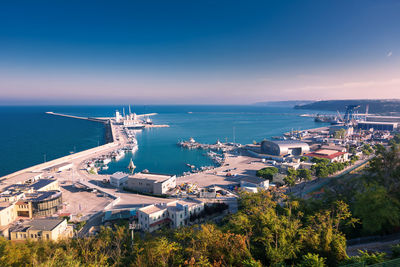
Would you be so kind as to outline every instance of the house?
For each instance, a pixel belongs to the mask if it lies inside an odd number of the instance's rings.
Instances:
[[[36,219],[12,226],[9,230],[9,236],[10,240],[57,240],[61,238],[72,237],[73,233],[72,227],[68,226],[66,219],[54,219],[47,218],[43,219]]]
[[[110,184],[115,187],[122,187],[126,186],[128,179],[129,175],[125,173],[121,172],[117,172],[110,176]]]
[[[201,213],[204,209],[204,203],[200,201],[192,199],[186,199],[184,200],[179,200],[167,203],[155,204],[144,207],[139,209],[137,213],[138,218],[138,222],[142,230],[152,232],[163,227],[179,228],[177,227],[188,225],[190,218],[190,216]]]
[[[146,193],[149,193],[161,195],[166,193],[169,190],[176,187],[176,175],[169,175],[153,173],[142,173],[140,172],[133,175],[129,176],[125,187],[130,190]]]
[[[325,149],[321,149],[304,155],[311,158],[322,158],[329,159],[331,163],[332,162],[344,162],[348,161],[348,153],[334,150]]]

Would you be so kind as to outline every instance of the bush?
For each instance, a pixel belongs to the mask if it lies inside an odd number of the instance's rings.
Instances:
[[[261,169],[256,172],[256,176],[266,179],[270,180],[270,182],[273,178],[274,174],[278,173],[278,169],[275,167],[268,167]]]
[[[380,252],[372,253],[368,253],[368,251],[365,251],[359,250],[360,255],[358,256],[349,257],[345,262],[345,264],[362,263],[363,263],[366,265],[370,265],[380,263],[385,261],[386,259],[386,253],[378,253]]]
[[[317,254],[307,253],[309,254],[303,255],[301,264],[297,266],[302,267],[322,267],[326,266],[325,263],[325,258],[321,257]]]
[[[392,258],[399,258],[400,256],[400,244],[395,244],[397,245],[393,245],[391,248],[392,254]]]

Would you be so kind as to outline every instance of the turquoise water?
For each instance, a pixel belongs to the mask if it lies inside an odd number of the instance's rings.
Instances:
[[[138,136],[139,150],[135,153],[109,165],[108,174],[119,170],[125,172],[131,156],[139,172],[145,168],[152,172],[179,174],[189,170],[186,163],[198,166],[207,166],[212,164],[211,160],[200,150],[186,150],[175,145],[181,139],[186,140],[192,137],[203,143],[214,143],[218,138],[222,141],[233,141],[233,135],[237,142],[244,144],[278,135],[288,131],[319,127],[323,125],[314,122],[312,118],[298,116],[307,112],[290,108],[250,106],[135,106],[131,109],[139,114],[144,113],[160,113],[152,118],[156,124],[169,124],[170,128],[156,128],[143,130]],[[0,121],[3,125],[0,137],[7,141],[0,144],[0,175],[4,175],[22,168],[43,162],[43,154],[46,154],[47,160],[66,155],[73,150],[80,151],[104,143],[104,129],[102,124],[93,122],[51,116],[43,113],[49,111],[84,116],[112,116],[117,108],[122,111],[122,107],[112,106],[60,106],[56,107],[0,107]]]

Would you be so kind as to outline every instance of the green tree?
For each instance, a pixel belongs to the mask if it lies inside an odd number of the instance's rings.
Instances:
[[[305,180],[308,181],[312,180],[312,178],[311,171],[307,169],[300,169],[297,171],[299,179]]]
[[[345,129],[341,129],[337,131],[335,131],[334,136],[335,139],[344,139],[346,136],[346,131]]]
[[[307,162],[308,161],[308,157],[304,156],[303,155],[300,159],[301,162]]]
[[[267,179],[271,181],[273,178],[274,174],[278,173],[278,169],[275,167],[266,167],[261,169],[256,172],[256,176],[261,177],[265,179]]]
[[[400,216],[399,201],[388,194],[386,189],[382,186],[373,184],[366,186],[365,191],[356,195],[356,199],[354,205],[354,214],[361,219],[363,231],[370,234],[378,233],[385,229],[388,230],[400,223]]]
[[[354,226],[357,220],[352,218],[348,205],[342,201],[336,201],[331,209],[320,211],[308,217],[308,225],[303,233],[303,237],[305,242],[305,251],[319,254],[327,259],[328,265],[336,265],[347,258],[346,249],[346,239],[344,235],[339,229],[344,225]]]

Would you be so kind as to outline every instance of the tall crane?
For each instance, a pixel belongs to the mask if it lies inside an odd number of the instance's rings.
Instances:
[[[344,122],[347,124],[351,124],[354,119],[354,114],[356,110],[357,109],[361,106],[357,105],[349,105],[347,106],[346,107],[346,112],[344,118]]]

